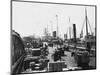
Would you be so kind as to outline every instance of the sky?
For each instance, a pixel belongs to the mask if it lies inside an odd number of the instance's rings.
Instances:
[[[73,32],[72,29],[73,31],[73,24],[76,24],[76,29],[77,35],[76,35],[78,38],[81,32],[82,28],[85,18],[85,7],[87,10],[87,14],[89,21],[89,23],[91,26],[92,31],[95,32],[95,7],[87,6],[83,6],[69,5],[53,4],[37,3],[23,2],[19,2],[13,1],[12,4],[12,29],[19,33],[22,37],[32,35],[39,36],[43,36],[44,34],[44,28],[48,27],[48,30],[51,34],[53,30],[54,31],[57,30],[57,22],[58,24],[58,30],[59,34],[58,35],[63,38],[64,38],[64,34],[67,33],[68,35],[68,39],[69,37],[69,27],[71,31],[71,36]],[[86,31],[85,33],[85,24],[83,30],[85,36]],[[58,15],[58,18],[55,16]],[[89,31],[90,33],[90,28]]]

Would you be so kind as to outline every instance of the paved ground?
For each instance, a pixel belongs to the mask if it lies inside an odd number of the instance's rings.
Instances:
[[[49,52],[48,56],[48,60],[49,58],[50,62],[54,62],[53,57],[52,59],[52,55],[55,51],[56,47],[48,47]]]
[[[77,64],[75,62],[74,57],[71,57],[71,52],[65,51],[65,55],[67,55],[61,58],[64,59],[66,63],[68,68],[73,67],[77,67]]]

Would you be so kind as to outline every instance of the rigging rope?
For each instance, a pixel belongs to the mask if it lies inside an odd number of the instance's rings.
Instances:
[[[89,19],[87,18],[88,23],[90,28],[91,34],[93,33],[91,27],[90,22],[89,24]]]
[[[84,21],[82,27],[82,28],[81,32],[80,37],[83,37],[83,31],[85,20]]]

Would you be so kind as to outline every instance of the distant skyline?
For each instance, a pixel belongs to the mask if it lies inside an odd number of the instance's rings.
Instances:
[[[85,19],[85,7],[87,10],[87,14],[92,31],[95,32],[95,7],[85,6],[66,5],[54,4],[35,3],[22,2],[18,2],[14,1],[12,3],[12,29],[19,33],[22,37],[27,36],[33,35],[38,36],[43,36],[44,34],[44,29],[47,28],[50,33],[53,31],[57,30],[57,23],[58,23],[59,37],[60,35],[63,39],[64,38],[64,34],[67,33],[68,33],[68,39],[69,37],[69,27],[71,28],[71,32],[73,32],[72,29],[73,31],[72,27],[73,25],[71,24],[76,24],[77,36],[78,37],[79,37],[81,32],[83,23]],[[56,15],[58,15],[58,22],[57,21]],[[84,28],[84,34],[85,32],[85,26]],[[90,28],[89,31],[90,33]]]

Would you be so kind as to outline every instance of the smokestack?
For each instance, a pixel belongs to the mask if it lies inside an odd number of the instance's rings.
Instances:
[[[76,24],[73,24],[73,33],[74,41],[76,44]]]
[[[53,37],[57,37],[56,31],[53,31]]]

